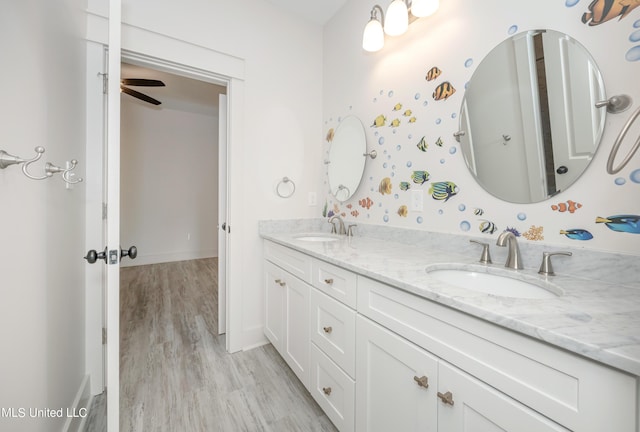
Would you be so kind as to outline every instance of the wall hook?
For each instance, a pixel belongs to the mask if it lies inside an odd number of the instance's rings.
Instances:
[[[77,165],[78,161],[74,159],[66,163],[67,168],[63,168],[56,166],[49,162],[45,166],[45,171],[49,177],[55,173],[60,173],[64,181],[69,184],[76,184],[82,182],[84,178],[78,178],[77,180],[73,180],[69,177],[75,173],[70,173]]]
[[[45,151],[44,147],[39,146],[34,149],[37,155],[31,159],[25,159],[12,155],[8,153],[3,150],[0,150],[0,168],[3,169],[15,164],[22,164],[22,170],[25,176],[32,179],[37,180],[41,180],[51,176],[52,174],[47,174],[41,177],[37,177],[32,175],[28,172],[28,167],[33,163],[39,160],[42,156]]]
[[[631,97],[625,94],[613,96],[611,98],[602,101],[596,102],[595,107],[599,108],[603,107],[607,107],[607,112],[614,114],[620,113],[625,111],[632,105],[632,101]]]

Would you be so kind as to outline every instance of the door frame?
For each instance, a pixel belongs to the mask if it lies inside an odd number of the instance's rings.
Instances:
[[[233,173],[243,171],[234,169],[233,153],[232,148],[239,148],[234,139],[240,134],[239,127],[240,123],[237,118],[241,115],[239,107],[242,103],[242,90],[244,83],[232,77],[226,76],[211,70],[201,69],[193,66],[151,56],[125,49],[121,50],[121,61],[127,63],[186,77],[226,87],[227,101],[227,139],[225,143],[219,142],[219,147],[225,145],[226,151],[219,151],[218,155],[225,154],[227,158],[227,180],[226,203],[219,202],[219,207],[225,206],[228,218],[225,222],[229,228],[232,224],[234,211],[231,196]],[[228,244],[226,252],[218,250],[218,254],[227,253],[224,261],[228,263],[224,275],[226,279],[224,283],[226,290],[226,318],[224,327],[226,331],[226,350],[231,353],[239,351],[243,348],[241,339],[242,331],[240,316],[242,312],[240,300],[241,294],[236,283],[236,289],[231,290],[232,270],[234,261],[239,261],[239,257],[233,259],[232,251],[241,250],[233,245],[239,245],[239,242],[233,242],[232,239],[238,239],[237,230],[232,237],[229,229],[227,233],[218,233],[226,236]]]

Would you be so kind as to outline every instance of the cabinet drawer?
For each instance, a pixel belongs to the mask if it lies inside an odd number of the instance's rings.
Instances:
[[[311,289],[311,311],[310,316],[311,340],[340,367],[352,377],[355,377],[355,326],[356,314],[355,310],[349,308],[315,289]]]
[[[320,260],[313,260],[312,269],[313,276],[312,279],[312,285],[317,288],[322,292],[334,298],[350,307],[355,309],[356,305],[356,283],[357,279],[356,274]]]
[[[636,378],[627,374],[485,321],[367,278],[358,277],[358,312],[379,323],[517,400],[570,429],[591,432],[609,430],[637,432],[635,414],[638,402]]]
[[[293,275],[306,282],[311,284],[312,257],[275,243],[265,240],[264,245],[264,258],[270,261]]]
[[[311,374],[310,391],[313,397],[340,432],[354,432],[355,424],[355,382],[318,348],[313,344],[311,344]]]

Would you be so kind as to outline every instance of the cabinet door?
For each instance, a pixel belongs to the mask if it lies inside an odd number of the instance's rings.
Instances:
[[[284,281],[284,339],[281,354],[285,360],[307,389],[309,385],[309,361],[310,345],[309,322],[309,285],[288,274]]]
[[[436,390],[438,386],[437,378],[438,360],[427,352],[404,339],[361,316],[357,316],[356,355],[358,359],[358,367],[356,371],[356,430],[361,432],[416,431],[437,431],[437,403]]]
[[[441,360],[439,365],[438,388],[438,427],[439,431],[456,432],[550,432],[569,431],[516,401],[449,364]]]
[[[265,260],[264,267],[265,305],[265,322],[264,331],[265,335],[276,349],[281,353],[282,349],[284,336],[284,302],[285,292],[283,276],[284,271],[278,267]]]

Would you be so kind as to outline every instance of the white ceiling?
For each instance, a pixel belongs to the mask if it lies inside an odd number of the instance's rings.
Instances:
[[[158,107],[137,99],[121,92],[122,102],[141,104],[150,109],[168,109],[198,113],[205,115],[217,116],[218,96],[227,92],[225,87],[201,81],[125,63],[121,63],[121,78],[136,78],[157,79],[165,82],[165,87],[139,87],[129,86],[134,90],[138,91],[162,102]]]
[[[346,3],[346,0],[265,0],[270,3],[287,10],[307,20],[318,24],[323,25]]]

